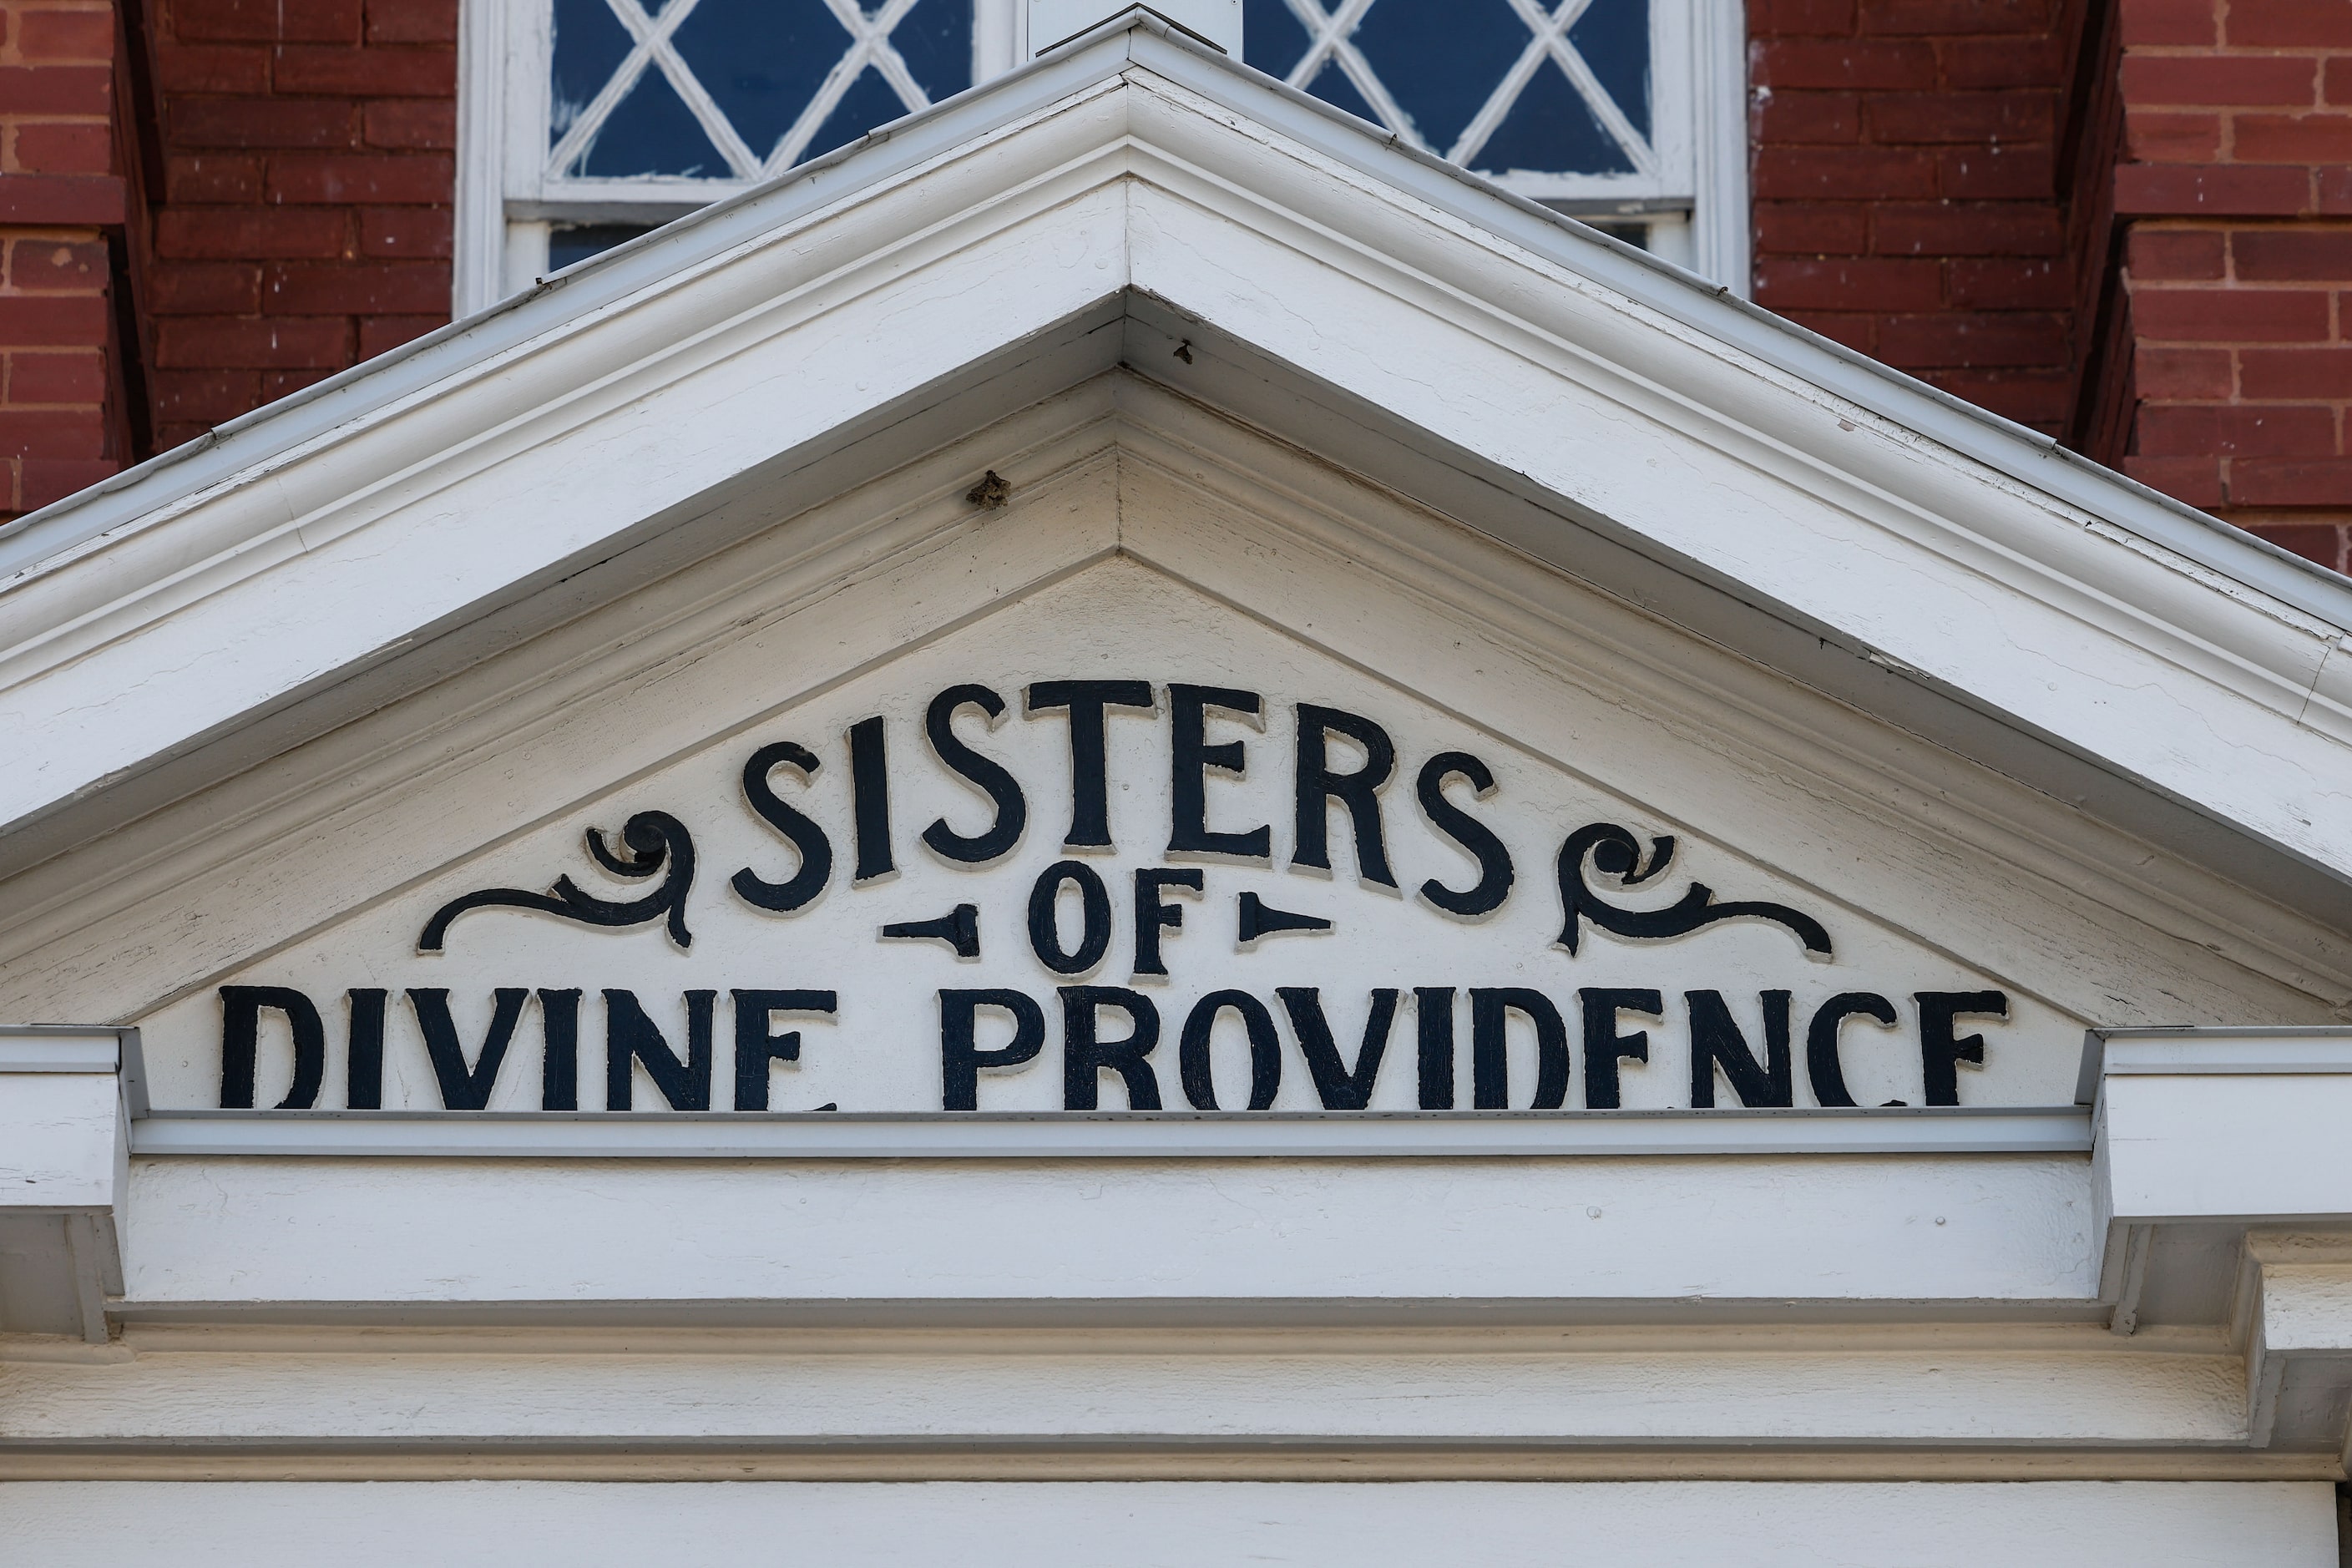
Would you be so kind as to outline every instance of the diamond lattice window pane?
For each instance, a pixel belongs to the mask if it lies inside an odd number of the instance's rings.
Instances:
[[[563,140],[630,55],[631,36],[603,0],[555,0],[551,89],[550,147]]]
[[[1411,121],[1423,144],[1442,152],[1454,147],[1529,42],[1528,31],[1507,0],[1380,0],[1366,9],[1350,39]]]
[[[1568,168],[1580,173],[1623,174],[1635,172],[1633,164],[1586,101],[1559,71],[1535,71],[1507,114],[1481,147],[1474,163],[1483,171],[1504,172]]]
[[[824,83],[849,39],[839,19],[822,0],[700,0],[674,37],[677,51],[745,142],[763,153],[780,143]]]
[[[1402,135],[1418,146],[1485,172],[1581,175],[1654,174],[1650,0],[1244,0],[1244,52],[1249,64]]]
[[[550,174],[560,177],[746,180],[774,173],[855,140],[871,129],[971,86],[972,44],[971,0],[887,0],[874,9],[845,0],[553,0],[554,45],[551,74]]]
[[[971,86],[974,52],[971,5],[954,0],[923,0],[891,31],[890,40],[918,84],[931,101],[940,100]]]
[[[816,128],[802,156],[817,156],[852,142],[875,126],[898,117],[906,111],[894,92],[876,70],[869,68],[860,71],[843,90],[832,113]]]
[[[692,110],[659,71],[646,71],[609,113],[578,161],[575,172],[592,177],[626,178],[651,175],[722,178],[730,168]]]
[[[1651,30],[1647,5],[1600,2],[1590,5],[1569,27],[1566,38],[1592,71],[1601,88],[1644,140],[1653,136],[1651,76]]]

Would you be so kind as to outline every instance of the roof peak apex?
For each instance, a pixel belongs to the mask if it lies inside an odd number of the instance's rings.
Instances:
[[[1162,0],[1156,5],[1140,4],[1139,0],[1027,0],[1032,46],[1028,56],[1033,61],[1063,49],[1087,45],[1112,35],[1139,28],[1158,36],[1183,37],[1238,61],[1242,58],[1243,23],[1240,0]],[[1042,44],[1033,42],[1041,35],[1052,41]]]

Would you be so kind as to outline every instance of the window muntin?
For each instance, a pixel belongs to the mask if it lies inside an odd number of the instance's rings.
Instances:
[[[1512,184],[1562,185],[1620,175],[1658,183],[1668,172],[1655,134],[1654,6],[1645,0],[1245,0],[1244,37],[1246,63],[1398,133],[1421,149]]]
[[[465,0],[468,44],[461,107],[457,309],[469,312],[633,233],[772,176],[1010,68],[1027,54],[1018,0]],[[1744,289],[1746,268],[1744,71],[1739,0],[1244,0],[1246,62],[1527,196],[1586,217]]]
[[[552,0],[545,176],[548,181],[670,179],[744,183],[770,177],[971,86],[973,73],[971,0],[890,0],[871,13],[849,0]]]

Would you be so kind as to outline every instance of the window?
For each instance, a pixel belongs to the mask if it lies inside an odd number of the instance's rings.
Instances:
[[[1395,132],[1414,145],[1713,277],[1746,278],[1745,135],[1739,17],[1716,0],[1245,0],[1244,46],[1246,63]],[[1718,198],[1701,211],[1702,193]]]
[[[1021,0],[466,0],[457,308],[463,314],[721,195],[771,177],[1011,68],[1028,54]],[[1741,21],[1738,0],[1244,0],[1246,63],[1494,180],[1745,290],[1747,253]]]

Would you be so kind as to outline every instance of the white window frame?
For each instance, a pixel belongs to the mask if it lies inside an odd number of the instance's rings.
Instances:
[[[530,286],[548,270],[549,240],[556,224],[666,223],[757,180],[593,179],[549,176],[545,140],[551,46],[551,0],[461,0],[457,188],[453,252],[453,311],[461,319]],[[1645,227],[1649,249],[1747,295],[1749,282],[1746,40],[1741,0],[1654,0],[1654,157],[1648,169],[1623,175],[1505,175],[1497,184],[1577,216]],[[1027,56],[1026,5],[1020,0],[974,0],[974,81],[985,81],[1010,69]]]

